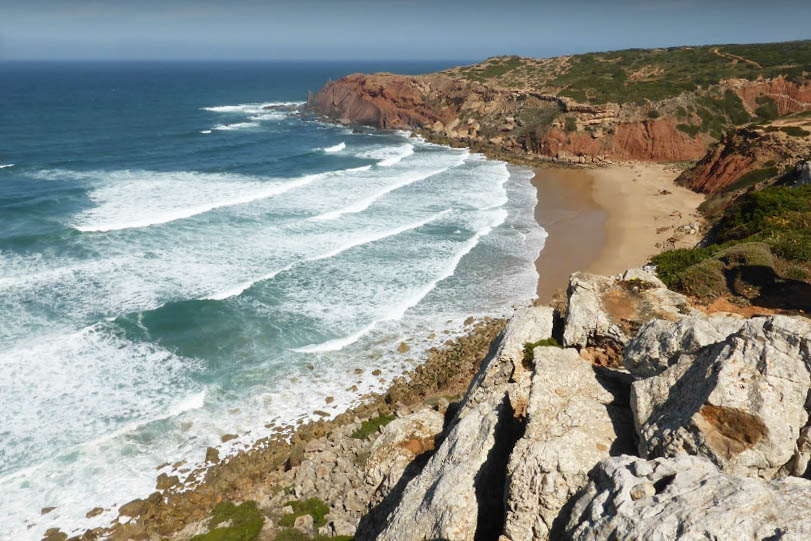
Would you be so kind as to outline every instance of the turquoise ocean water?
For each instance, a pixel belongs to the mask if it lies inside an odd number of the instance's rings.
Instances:
[[[409,137],[407,133],[354,130],[300,117],[297,112],[307,93],[344,74],[357,71],[429,72],[459,63],[394,63],[0,64],[0,405],[0,539],[37,539],[53,525],[74,531],[110,521],[119,505],[153,491],[157,465],[183,460],[199,465],[209,445],[219,445],[222,434],[239,434],[220,453],[232,452],[270,433],[268,426],[309,418],[315,409],[338,413],[364,392],[385,386],[371,371],[379,367],[386,381],[412,366],[408,360],[462,330],[466,317],[507,314],[512,304],[533,298],[537,276],[533,265],[546,233],[532,220],[536,196],[527,170]],[[99,518],[85,519],[86,512],[99,505],[107,510]],[[404,355],[395,350],[403,339],[412,346]],[[57,507],[42,517],[41,508]]]

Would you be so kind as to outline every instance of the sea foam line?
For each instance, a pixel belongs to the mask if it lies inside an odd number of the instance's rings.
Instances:
[[[252,103],[233,105],[216,106],[208,107],[203,107],[202,110],[219,113],[238,113],[253,114],[267,111],[266,107],[270,107],[289,106],[289,107],[302,105],[305,102],[266,102],[264,103]]]
[[[16,164],[12,163],[10,164],[0,164],[0,169],[3,169],[12,167]]]
[[[289,264],[281,268],[261,276],[257,279],[244,282],[226,290],[205,298],[209,300],[222,300],[239,295],[256,283],[271,279],[281,273],[289,270],[300,263],[317,261],[334,257],[350,249],[398,235],[411,230],[417,229],[450,213],[452,209],[447,209],[419,221],[386,231],[357,238],[344,245],[319,255],[307,257]]]
[[[389,193],[414,183],[431,177],[451,169],[451,166],[431,171],[427,173],[413,176],[406,176],[405,179],[397,183],[392,184],[369,196],[343,208],[328,212],[309,218],[312,221],[326,221],[336,219],[346,214],[350,214],[362,212],[371,206],[375,202]]]
[[[464,244],[462,249],[453,257],[445,270],[420,289],[412,296],[404,301],[383,317],[372,322],[353,334],[344,337],[333,339],[320,343],[292,349],[294,351],[304,353],[320,353],[340,350],[358,341],[365,335],[374,329],[377,325],[386,321],[393,321],[400,320],[410,308],[418,304],[443,280],[453,275],[462,259],[466,255],[479,243],[480,239],[488,234],[506,219],[507,213],[503,212],[494,223],[485,227],[480,230]]]
[[[325,176],[325,173],[304,176],[289,182],[273,184],[264,189],[255,192],[189,208],[176,209],[159,217],[152,217],[128,222],[114,223],[105,223],[89,225],[77,225],[73,227],[82,232],[101,232],[125,229],[145,227],[166,223],[187,218],[219,208],[244,204],[282,194],[291,190],[311,183],[316,180]]]

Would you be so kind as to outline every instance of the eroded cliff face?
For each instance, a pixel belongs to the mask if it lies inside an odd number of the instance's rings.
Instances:
[[[701,159],[715,140],[709,128],[689,130],[685,126],[702,127],[700,99],[711,99],[690,92],[657,102],[591,105],[578,103],[569,98],[537,92],[523,88],[508,88],[438,73],[418,76],[405,76],[390,74],[354,74],[330,83],[309,98],[308,106],[313,111],[345,124],[359,124],[377,127],[417,130],[433,141],[470,146],[479,151],[520,156],[534,160],[548,160],[572,163],[602,163],[613,160],[692,161]],[[753,81],[738,80],[726,81],[712,92],[718,102],[726,91],[732,91],[737,97],[741,113],[755,117],[757,109],[770,99],[779,115],[811,110],[811,85],[798,85],[781,78]],[[728,172],[720,177],[720,185],[747,169],[749,162],[737,159],[717,166]],[[700,191],[712,191],[715,187],[700,180],[690,186]]]
[[[811,154],[811,119],[801,115],[781,119],[766,125],[750,126],[728,132],[694,167],[682,174],[679,180],[692,190],[703,193],[712,194],[726,191],[746,189],[751,186],[747,178],[753,182],[766,180],[777,177]]]

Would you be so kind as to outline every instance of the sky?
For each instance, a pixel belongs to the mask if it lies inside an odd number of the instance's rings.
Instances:
[[[811,39],[811,0],[539,0],[531,1],[505,0],[113,0],[0,0],[0,60],[393,60],[454,59],[475,60],[506,54],[540,57],[637,47],[656,47],[718,43],[744,43]]]

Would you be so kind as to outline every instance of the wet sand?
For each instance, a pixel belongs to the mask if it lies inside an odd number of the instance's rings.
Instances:
[[[586,269],[599,255],[605,243],[605,227],[606,213],[593,199],[594,181],[583,169],[552,168],[536,168],[533,183],[538,191],[538,204],[535,210],[535,217],[548,234],[544,247],[536,261],[539,278],[537,294],[541,303],[547,303],[556,291],[566,288],[569,276],[573,271]]]
[[[694,245],[700,236],[678,232],[679,226],[699,222],[697,207],[705,197],[673,183],[680,171],[666,165],[651,163],[628,163],[595,169],[536,168],[533,183],[538,190],[539,203],[536,209],[536,218],[549,235],[536,264],[540,276],[537,293],[541,302],[548,302],[555,292],[566,287],[569,274],[578,270],[610,275],[648,262],[652,256],[670,247],[686,247]]]

